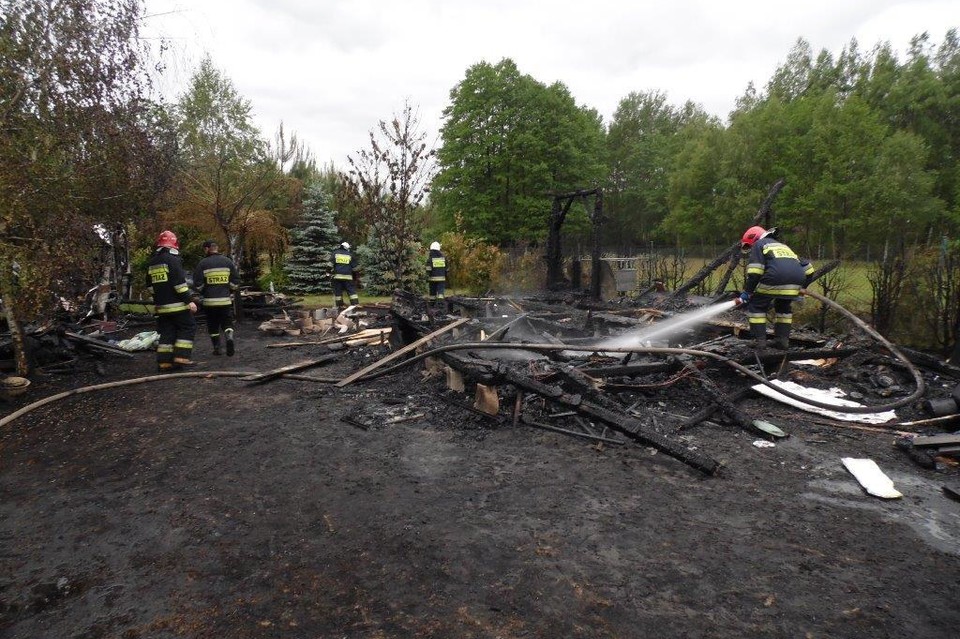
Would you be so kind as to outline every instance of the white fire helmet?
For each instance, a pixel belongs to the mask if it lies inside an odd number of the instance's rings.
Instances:
[[[341,247],[347,250],[350,250],[350,244],[347,242],[345,241],[341,243]]]
[[[430,244],[430,250],[440,251],[441,247],[440,243],[436,241],[435,241]]]

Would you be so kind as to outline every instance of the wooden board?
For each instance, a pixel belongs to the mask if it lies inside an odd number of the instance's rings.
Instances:
[[[303,370],[333,361],[338,359],[338,355],[331,354],[317,359],[304,361],[300,362],[262,373],[241,378],[241,381],[260,383],[266,382],[277,378],[285,374]]]
[[[960,485],[943,485],[942,488],[943,492],[949,497],[955,500],[960,501]]]
[[[346,377],[336,384],[337,387],[343,387],[347,385],[366,374],[398,358],[435,338],[456,328],[469,321],[469,318],[462,318],[433,332],[393,353]]]
[[[913,445],[917,447],[930,447],[953,446],[960,445],[960,435],[948,434],[943,435],[925,436],[918,436],[913,439]]]

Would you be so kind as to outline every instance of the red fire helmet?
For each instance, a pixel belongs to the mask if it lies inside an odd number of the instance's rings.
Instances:
[[[757,240],[761,238],[766,233],[765,229],[759,226],[753,226],[747,229],[742,238],[741,243],[742,248],[748,248],[753,246]]]
[[[179,249],[178,239],[172,231],[165,230],[160,233],[156,242],[156,247],[163,247],[173,249]]]

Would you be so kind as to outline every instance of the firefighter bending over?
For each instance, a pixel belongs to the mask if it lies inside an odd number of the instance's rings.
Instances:
[[[775,315],[774,337],[776,347],[786,350],[789,346],[789,338],[792,326],[792,303],[799,297],[802,289],[809,285],[814,268],[808,261],[798,258],[791,248],[773,238],[774,229],[768,231],[759,226],[753,226],[744,233],[741,242],[742,251],[749,252],[746,282],[739,299],[745,304],[751,335],[756,341],[756,349],[766,348],[766,333],[767,311],[773,304]]]
[[[146,284],[152,288],[159,338],[157,349],[158,371],[166,372],[193,365],[192,357],[193,343],[196,326],[193,316],[198,307],[191,300],[191,295],[179,255],[179,245],[175,234],[168,229],[159,234],[154,252],[148,264]]]
[[[220,334],[224,334],[227,356],[233,356],[235,351],[233,307],[232,293],[239,285],[239,277],[236,267],[231,259],[219,253],[218,243],[213,240],[208,240],[203,243],[205,256],[197,265],[193,273],[194,285],[202,297],[202,306],[213,347],[213,355],[220,355]]]

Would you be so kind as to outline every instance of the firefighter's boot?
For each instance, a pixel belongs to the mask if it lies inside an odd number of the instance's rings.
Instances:
[[[783,350],[789,350],[789,338],[791,331],[791,323],[776,323],[774,327],[774,335],[775,339],[774,344],[775,347]]]
[[[233,356],[235,352],[234,332],[234,328],[226,328],[224,332],[226,344],[226,352],[227,356]]]
[[[211,340],[213,347],[213,355],[217,356],[221,355],[220,346],[220,341],[219,334],[215,336],[211,336]]]
[[[751,336],[754,341],[754,347],[756,351],[762,351],[766,349],[766,339],[767,335],[766,330],[766,323],[750,323],[750,330]]]

